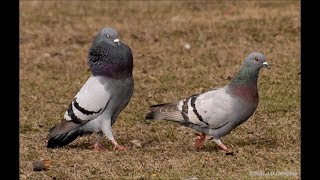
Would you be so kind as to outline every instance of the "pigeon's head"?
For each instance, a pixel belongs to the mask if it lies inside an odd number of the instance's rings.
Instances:
[[[124,43],[119,41],[117,32],[115,29],[107,27],[102,29],[96,36],[91,47],[89,51],[89,59],[88,63],[93,74],[94,75],[100,75],[109,77],[117,79],[122,78],[132,77],[133,59],[131,49]]]
[[[107,42],[111,44],[119,45],[120,43],[120,41],[118,37],[118,33],[115,29],[107,27],[108,28],[103,28],[98,35],[96,39],[97,42],[103,41]]]
[[[257,52],[253,52],[247,56],[239,71],[231,81],[229,82],[228,87],[231,87],[231,93],[237,94],[238,96],[242,96],[248,94],[249,92],[252,93],[257,93],[257,89],[256,89],[259,71],[262,68],[266,68],[270,69],[269,65],[266,60],[266,57],[262,54]],[[251,89],[249,88],[247,87],[251,87]],[[254,97],[257,98],[258,96]]]
[[[258,52],[254,52],[250,54],[246,57],[244,64],[244,66],[249,67],[247,68],[258,70],[262,68],[262,67],[270,69],[270,67],[266,60],[266,57],[262,54]]]

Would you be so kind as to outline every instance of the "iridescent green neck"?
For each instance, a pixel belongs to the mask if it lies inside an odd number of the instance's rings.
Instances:
[[[247,67],[242,67],[240,70],[233,79],[229,82],[228,86],[233,87],[241,85],[255,87],[257,86],[257,82],[259,70],[253,69],[251,69]]]

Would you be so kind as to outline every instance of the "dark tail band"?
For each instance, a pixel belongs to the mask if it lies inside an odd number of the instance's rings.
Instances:
[[[47,148],[51,148],[62,147],[69,144],[70,143],[76,139],[77,137],[82,136],[86,134],[91,134],[91,132],[86,132],[80,128],[82,125],[83,124],[78,124],[71,122],[63,120],[58,124],[50,129],[47,137],[48,141],[47,144]]]

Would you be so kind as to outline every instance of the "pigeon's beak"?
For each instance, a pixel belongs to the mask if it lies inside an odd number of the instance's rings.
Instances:
[[[263,62],[263,66],[264,68],[271,69],[268,63],[267,62]]]
[[[114,39],[114,43],[119,43],[119,39]]]

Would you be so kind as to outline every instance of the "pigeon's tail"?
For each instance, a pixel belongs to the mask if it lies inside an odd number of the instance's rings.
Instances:
[[[80,127],[84,124],[77,124],[73,122],[64,120],[61,121],[61,122],[53,127],[49,130],[49,134],[47,135],[46,139],[48,139],[47,146],[47,148],[52,148],[61,147],[66,145],[70,143],[75,140],[78,136],[80,136],[90,133],[88,132],[83,131]]]
[[[184,122],[184,119],[183,114],[178,108],[179,104],[177,103],[164,103],[166,104],[162,104],[154,105],[149,107],[149,112],[146,113],[145,118],[146,119],[150,119],[166,120],[178,122]]]

